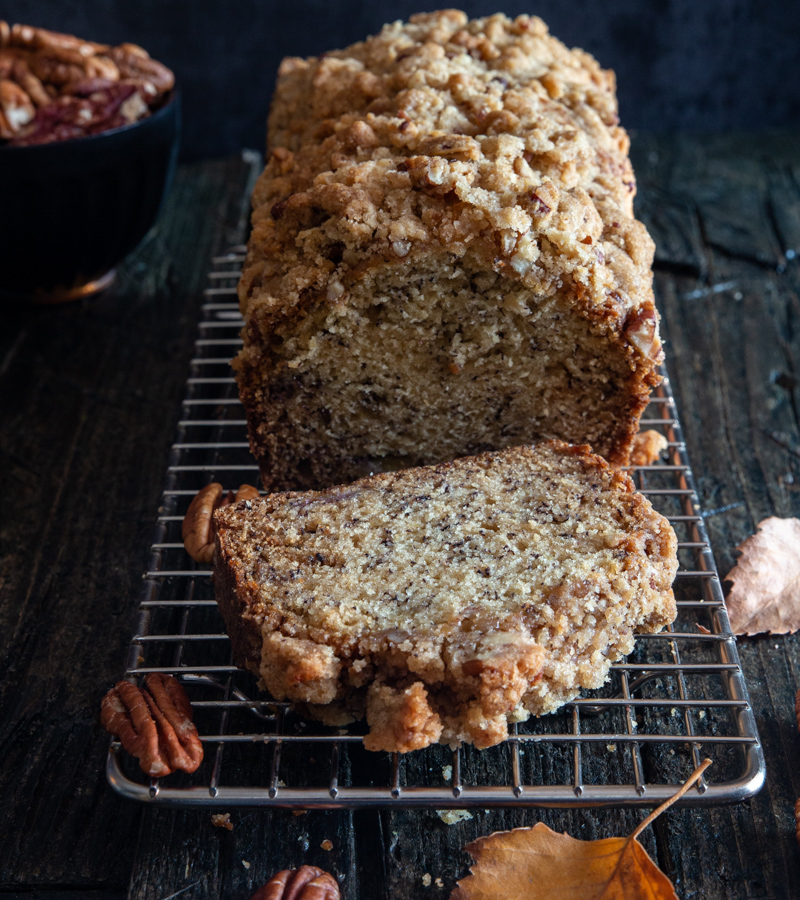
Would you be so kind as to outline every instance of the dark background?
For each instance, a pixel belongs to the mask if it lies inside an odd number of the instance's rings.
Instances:
[[[746,131],[800,126],[800,4],[793,0],[501,0],[462,0],[460,6],[473,17],[502,10],[512,16],[523,12],[541,15],[553,34],[570,46],[581,46],[617,72],[622,122],[628,129],[646,131]],[[310,55],[347,45],[377,31],[383,23],[448,4],[413,0],[280,0],[0,0],[0,18],[69,32],[85,38],[114,43],[133,40],[175,70],[184,96],[184,158],[223,156],[245,147],[263,150],[266,116],[276,68],[283,55]]]

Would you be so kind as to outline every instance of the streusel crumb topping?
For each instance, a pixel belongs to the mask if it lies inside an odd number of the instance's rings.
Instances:
[[[511,276],[538,294],[548,295],[569,285],[578,304],[618,317],[620,331],[627,315],[651,298],[652,240],[631,213],[635,182],[627,155],[629,140],[618,124],[614,76],[583,51],[566,49],[537,17],[521,16],[512,20],[500,14],[470,22],[463,13],[452,10],[413,17],[408,24],[394,23],[364,42],[311,59],[288,58],[282,63],[269,125],[269,161],[253,195],[254,229],[240,290],[242,308],[252,316],[271,317],[312,296],[324,296],[330,303],[345,302],[349,282],[371,266],[399,261],[443,247],[458,257],[470,252],[488,268]]]

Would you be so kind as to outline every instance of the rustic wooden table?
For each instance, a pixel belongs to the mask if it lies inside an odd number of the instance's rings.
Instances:
[[[189,361],[210,255],[242,239],[247,227],[244,197],[255,170],[252,161],[236,158],[182,167],[158,229],[121,268],[116,284],[103,296],[56,308],[7,306],[0,331],[0,541],[0,893],[12,899],[45,893],[50,900],[148,900],[220,898],[243,900],[276,869],[309,862],[338,873],[348,900],[446,897],[470,864],[462,846],[479,835],[539,821],[584,839],[628,832],[644,813],[618,810],[479,810],[471,820],[447,827],[434,813],[396,810],[291,812],[247,810],[232,813],[233,833],[211,826],[209,812],[143,808],[114,796],[102,773],[108,742],[97,721],[99,699],[121,671]],[[796,392],[800,363],[800,134],[741,137],[637,137],[632,151],[640,187],[638,210],[657,241],[656,284],[671,375],[719,570],[730,571],[735,548],[763,517],[800,515],[800,420]],[[766,786],[753,800],[733,806],[668,811],[644,837],[647,849],[674,882],[680,898],[800,898],[800,852],[794,834],[793,805],[800,792],[800,743],[793,706],[800,675],[800,641],[792,635],[741,640],[739,648],[769,768]]]

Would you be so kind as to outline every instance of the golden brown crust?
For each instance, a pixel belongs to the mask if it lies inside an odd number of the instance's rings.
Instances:
[[[491,746],[506,737],[508,720],[553,710],[584,688],[601,686],[612,660],[631,650],[634,628],[655,632],[675,617],[671,583],[677,566],[675,533],[634,488],[630,478],[583,447],[551,442],[371,478],[319,492],[275,494],[218,511],[214,586],[237,662],[256,672],[276,699],[289,699],[330,725],[367,714],[370,748],[405,752],[436,740]]]

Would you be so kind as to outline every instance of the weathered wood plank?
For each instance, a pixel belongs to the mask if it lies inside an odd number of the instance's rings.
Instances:
[[[695,139],[693,152],[684,155],[682,142],[664,138],[661,152],[679,156],[673,171],[684,191],[697,199],[707,258],[707,278],[682,278],[660,271],[656,290],[668,335],[668,358],[689,448],[720,572],[726,575],[735,561],[735,548],[766,515],[797,515],[800,508],[793,484],[798,458],[785,448],[798,445],[797,417],[794,396],[796,361],[794,326],[797,317],[796,270],[791,261],[784,267],[783,252],[794,240],[787,237],[800,205],[785,176],[791,152],[782,138],[769,143],[753,138],[728,143]],[[800,746],[792,707],[798,680],[797,637],[746,639],[739,648],[768,764],[766,788],[750,802],[716,810],[671,811],[656,825],[660,861],[684,897],[795,897],[800,878],[792,809],[798,786],[797,754]],[[784,173],[780,191],[776,188],[776,172]]]
[[[253,168],[248,162],[238,159],[182,169],[158,228],[120,270],[117,284],[104,296],[54,308],[19,307],[7,317],[0,346],[0,459],[0,489],[5,504],[0,533],[3,548],[0,576],[0,791],[4,836],[0,844],[0,889],[43,886],[125,890],[129,878],[141,810],[116,798],[107,787],[102,768],[108,740],[97,724],[98,699],[120,674],[174,428],[210,252],[241,238],[244,221],[241,196]]]
[[[279,870],[309,864],[334,872],[341,883],[345,900],[361,898],[355,871],[353,831],[350,812],[310,811],[296,815],[289,811],[242,810],[231,813],[232,831],[214,827],[211,822],[212,811],[189,812],[148,808],[144,813],[134,869],[128,896],[130,900],[160,900],[171,893],[191,887],[185,894],[194,900],[248,897]]]
[[[46,894],[47,900],[124,900],[126,893],[124,889],[116,890],[111,890],[104,888],[85,887],[79,888],[72,888],[68,886],[48,885]],[[13,891],[9,892],[3,891],[3,900],[30,900],[38,895],[28,890],[21,892]]]

